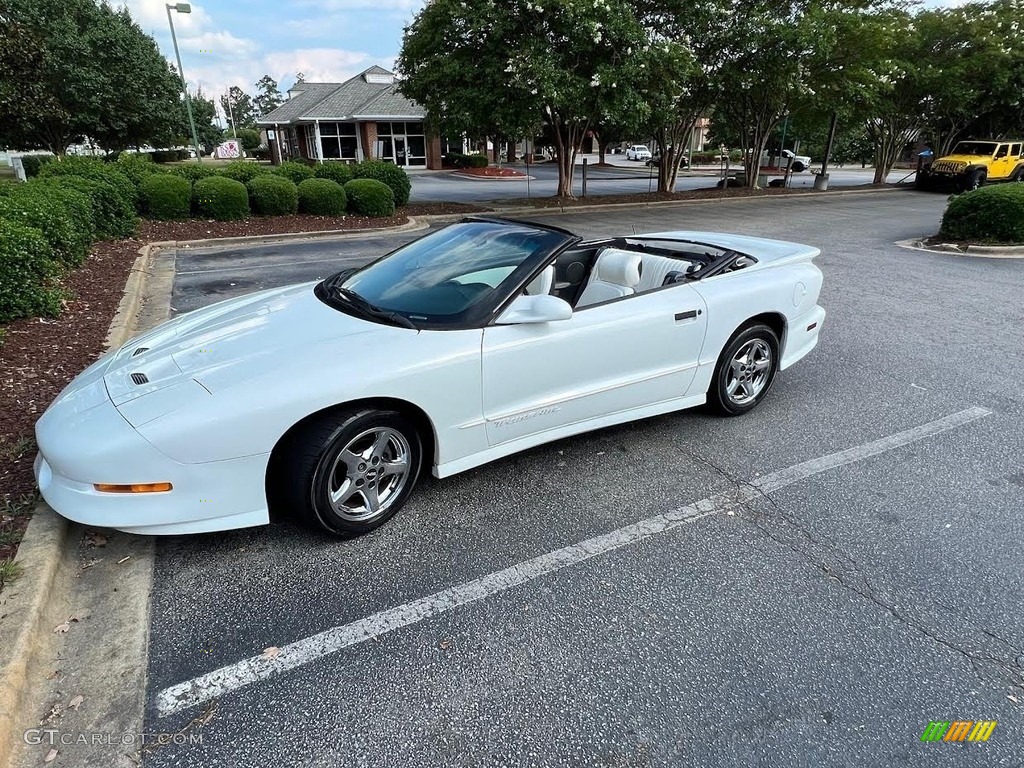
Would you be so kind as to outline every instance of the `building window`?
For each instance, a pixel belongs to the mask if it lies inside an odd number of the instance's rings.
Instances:
[[[318,154],[316,150],[316,140],[315,129],[313,125],[308,125],[303,128],[305,134],[306,146],[306,157],[312,159],[318,158]]]
[[[357,128],[355,123],[320,123],[321,144],[323,149],[323,158],[328,159],[334,159],[355,160],[357,157],[358,143],[356,135]]]
[[[426,140],[423,122],[377,122],[378,154],[381,159],[392,162],[401,166],[426,166]]]

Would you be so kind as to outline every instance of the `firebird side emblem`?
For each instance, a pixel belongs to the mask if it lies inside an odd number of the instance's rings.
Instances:
[[[559,411],[561,409],[557,406],[551,406],[540,409],[493,421],[494,427],[502,427],[522,422],[539,416],[551,414]]]

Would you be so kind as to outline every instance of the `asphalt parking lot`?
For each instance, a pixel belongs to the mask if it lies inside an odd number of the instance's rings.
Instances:
[[[684,228],[717,230],[795,240],[819,246],[825,283],[820,302],[829,311],[818,350],[779,377],[768,399],[749,415],[727,421],[698,410],[669,415],[549,444],[440,482],[426,477],[400,515],[367,538],[336,542],[285,524],[230,533],[159,540],[152,603],[147,731],[177,731],[210,707],[201,745],[160,747],[146,757],[149,766],[762,766],[1022,765],[1024,682],[1024,587],[1020,578],[1024,532],[1024,395],[1021,390],[1024,263],[940,255],[898,248],[893,242],[935,231],[945,198],[909,192],[764,200],[544,217],[587,236]],[[173,308],[180,313],[251,290],[320,277],[380,254],[417,235],[412,234],[178,253]],[[931,720],[998,720],[986,744],[921,743],[920,736]],[[268,646],[281,648],[290,668],[270,675],[258,658]]]

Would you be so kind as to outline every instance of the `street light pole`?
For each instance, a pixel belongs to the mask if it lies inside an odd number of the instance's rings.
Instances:
[[[176,4],[166,4],[168,19],[174,48],[178,65],[178,69],[182,84],[186,107],[196,154],[197,163],[202,161],[202,153],[198,139],[189,95],[176,39],[171,12],[172,10],[184,14],[191,13],[191,7],[189,3],[178,3]]]

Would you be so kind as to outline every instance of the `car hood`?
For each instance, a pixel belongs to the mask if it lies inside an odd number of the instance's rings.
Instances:
[[[953,154],[944,156],[934,162],[951,163],[961,163],[972,164],[991,159],[989,155],[975,155]]]
[[[184,384],[213,396],[232,377],[222,375],[226,369],[256,366],[286,366],[290,353],[298,344],[307,345],[373,333],[384,333],[402,330],[353,317],[324,304],[313,293],[314,282],[265,291],[226,301],[185,315],[131,340],[112,357],[103,374],[106,389],[115,406],[121,407],[170,387]]]

